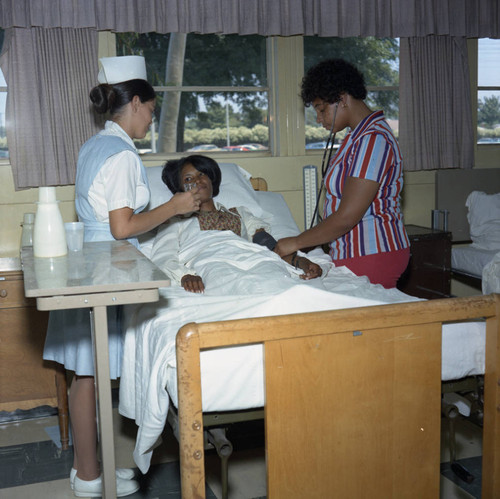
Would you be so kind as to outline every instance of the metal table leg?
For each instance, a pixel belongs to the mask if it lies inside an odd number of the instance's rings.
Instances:
[[[106,306],[95,306],[91,315],[92,332],[95,348],[94,352],[95,358],[95,377],[99,434],[101,450],[102,471],[103,483],[103,498],[116,498],[115,460],[113,427],[112,414],[112,406],[111,387],[109,365],[109,356],[107,314]]]

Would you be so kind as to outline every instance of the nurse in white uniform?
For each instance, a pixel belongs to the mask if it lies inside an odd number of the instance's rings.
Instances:
[[[155,92],[146,79],[145,59],[138,56],[125,56],[100,59],[99,85],[90,90],[90,98],[96,112],[110,115],[104,129],[84,144],[79,152],[75,188],[75,204],[79,220],[85,223],[85,241],[125,239],[138,246],[136,236],[152,229],[173,216],[198,210],[200,202],[197,190],[177,194],[168,202],[148,212],[141,212],[148,203],[150,195],[145,169],[132,140],[144,138],[151,124],[155,103]],[[51,312],[43,359],[59,362],[75,373],[70,390],[69,404],[74,453],[73,468],[70,475],[70,485],[77,497],[96,497],[102,495],[102,482],[97,455],[97,437],[94,370],[91,340],[89,309]],[[108,318],[111,379],[120,377],[122,348],[119,307],[108,307]],[[140,487],[131,469],[116,469],[117,495],[121,497],[134,493]]]

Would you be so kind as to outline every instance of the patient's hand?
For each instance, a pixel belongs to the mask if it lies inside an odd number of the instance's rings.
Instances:
[[[304,257],[298,257],[298,267],[304,271],[304,274],[300,275],[300,279],[308,280],[316,278],[322,276],[322,270],[320,266],[312,262],[308,259]]]
[[[204,285],[201,277],[195,275],[185,274],[181,279],[181,284],[186,291],[197,293],[204,293]]]

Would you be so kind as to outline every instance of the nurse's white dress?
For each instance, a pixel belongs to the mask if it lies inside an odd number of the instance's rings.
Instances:
[[[124,141],[123,150],[106,159],[93,179],[86,198],[92,209],[95,222],[109,224],[109,211],[128,206],[136,211],[144,208],[149,200],[149,189],[144,174],[144,168],[138,154],[130,150],[135,148],[132,140],[116,123],[108,121],[100,135],[118,137]],[[81,376],[94,376],[94,359],[92,349],[90,326],[90,309],[77,309],[73,310],[50,312],[49,322],[43,358],[60,363],[70,370]],[[110,372],[111,380],[120,377],[122,357],[121,307],[107,307]],[[85,241],[105,240],[110,239],[86,224],[85,229]],[[80,220],[82,213],[78,213]]]

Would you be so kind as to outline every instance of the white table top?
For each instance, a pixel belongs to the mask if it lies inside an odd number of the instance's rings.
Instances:
[[[10,272],[17,271],[21,270],[21,265],[20,258],[18,257],[0,257],[0,272]]]
[[[156,288],[169,286],[170,282],[162,271],[131,244],[126,241],[105,241],[84,243],[83,251],[69,252],[67,256],[51,258],[35,258],[31,247],[22,249],[21,259],[24,276],[25,291],[26,297],[43,297],[59,295],[71,295]]]

